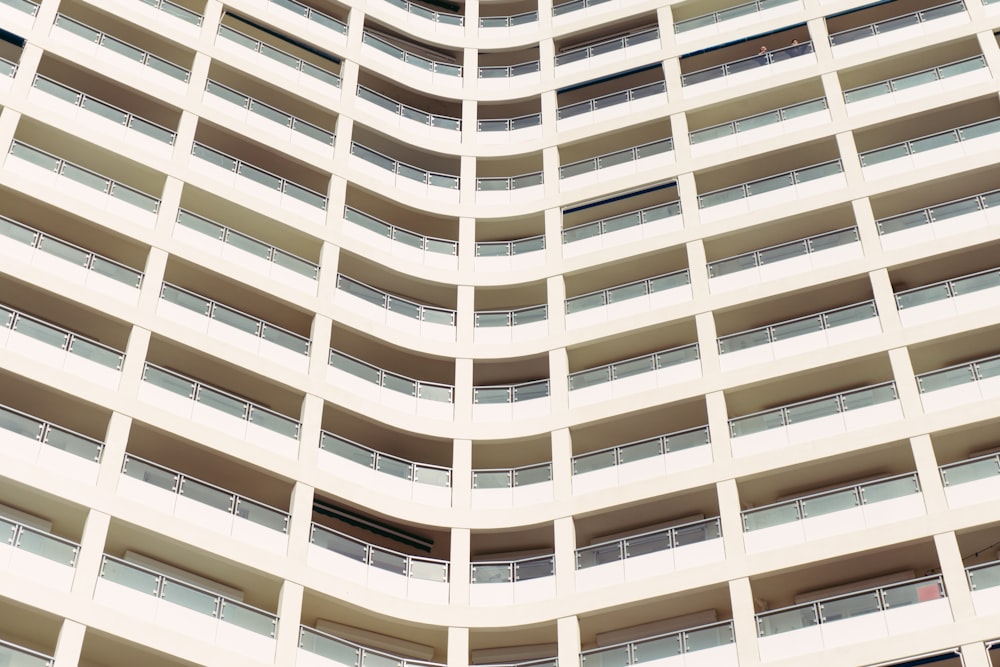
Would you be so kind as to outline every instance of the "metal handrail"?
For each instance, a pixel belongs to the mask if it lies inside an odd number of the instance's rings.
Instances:
[[[476,257],[514,256],[518,254],[517,249],[518,245],[526,245],[533,246],[537,244],[540,247],[534,248],[528,251],[536,251],[545,249],[545,238],[543,234],[509,241],[486,241],[476,242]],[[493,248],[506,247],[506,252],[502,255],[485,254],[480,253],[480,249],[484,247],[489,247]]]
[[[773,6],[778,6],[797,1],[795,0],[755,0],[722,10],[682,20],[674,23],[674,29],[677,33],[698,28],[710,24],[717,24],[733,18],[742,18],[748,14],[761,12]],[[681,27],[690,25],[697,22],[698,24],[691,27]],[[713,19],[709,24],[705,21],[709,18]],[[750,7],[752,11],[745,11]]]
[[[794,58],[813,52],[813,46],[811,41],[807,40],[797,44],[739,59],[682,74],[682,86],[690,85],[727,76],[754,68],[772,64],[776,61],[776,56],[780,55],[782,60]]]
[[[492,315],[496,316],[507,315],[507,326],[515,326],[514,321],[514,316],[519,313],[524,313],[537,310],[543,310],[543,316],[542,321],[547,320],[547,304],[539,304],[541,305],[530,306],[508,310],[491,310],[475,311],[475,327],[480,329],[479,316],[484,315]]]
[[[583,547],[577,547],[574,551],[577,563],[576,570],[585,569],[580,567],[579,557],[581,553],[615,545],[619,545],[620,561],[630,557],[626,548],[626,543],[633,540],[660,535],[666,535],[670,536],[668,549],[676,548],[677,542],[676,536],[677,532],[698,526],[715,524],[718,528],[721,537],[721,517],[712,517],[705,519],[701,519],[671,526],[628,535],[629,536],[604,541],[587,545]]]
[[[33,17],[36,16],[39,5],[39,3],[34,0],[0,0],[0,4],[4,4],[28,14]]]
[[[479,22],[479,28],[507,27],[511,27],[515,25],[522,25],[538,21],[538,12],[533,10],[509,16],[494,16],[480,17]]]
[[[278,6],[287,9],[289,4],[296,6],[300,11],[302,16],[308,20],[318,24],[327,26],[331,24],[337,27],[333,28],[341,34],[347,35],[347,26],[341,21],[323,12],[295,0],[283,0],[279,3],[273,3]],[[317,21],[314,17],[321,16],[324,20]],[[271,5],[271,0],[267,2]]]
[[[776,342],[774,331],[776,328],[798,322],[803,322],[811,319],[818,318],[821,330],[832,328],[828,321],[827,316],[834,313],[855,309],[867,305],[871,305],[871,315],[867,319],[878,318],[878,313],[874,299],[865,301],[789,319],[763,326],[718,337],[717,341],[720,354],[727,353],[723,348],[723,341],[731,340],[751,334],[761,332],[767,332],[767,344]]]
[[[544,184],[544,172],[539,171],[508,177],[477,177],[476,180],[477,191],[511,191]],[[486,184],[504,184],[503,188],[490,187]]]
[[[604,102],[609,102],[616,97],[624,97],[626,101],[631,101],[662,92],[666,93],[665,81],[662,80],[634,87],[621,91],[600,96],[557,108],[557,120],[578,115],[595,110],[599,107],[604,108],[613,104],[600,104]]]
[[[403,162],[366,147],[356,142],[352,142],[351,149],[351,154],[374,164],[371,160],[367,160],[362,154],[356,151],[361,151],[372,154],[392,164],[387,170],[395,174],[407,177],[404,172],[408,169],[423,175],[423,179],[419,182],[429,185],[437,185],[432,181],[437,180],[444,179],[453,184],[449,189],[459,189],[460,185],[460,178],[459,176],[429,171]]]
[[[366,30],[362,38],[362,43],[377,44],[388,48],[390,53],[382,49],[378,50],[404,63],[413,64],[420,62],[426,63],[429,67],[425,69],[432,72],[446,74],[450,76],[462,77],[464,69],[462,65],[431,60],[405,50],[381,38]]]
[[[755,184],[785,177],[790,178],[789,186],[803,182],[800,178],[801,174],[810,170],[823,168],[835,164],[839,169],[834,173],[843,173],[842,159],[838,158],[824,162],[810,165],[793,170],[782,172],[736,185],[711,191],[698,195],[699,208],[708,208],[712,205],[707,206],[703,203],[706,198],[726,192],[739,190],[742,195],[736,199],[744,199],[750,197],[749,187]]]
[[[622,162],[634,162],[646,157],[639,154],[642,149],[666,145],[666,150],[656,152],[655,154],[673,151],[672,136],[624,149],[565,164],[560,166],[560,178],[569,178],[573,176],[602,170],[601,160],[628,155],[630,158]],[[589,164],[591,168],[567,175],[568,171],[573,171],[577,168]],[[622,163],[616,161],[610,166],[616,166]]]
[[[580,47],[565,50],[555,56],[555,66],[590,58],[614,50],[623,50],[628,47],[633,39],[642,37],[648,38],[652,35],[650,39],[659,37],[659,29],[657,25],[643,29],[636,30],[624,35],[600,41]],[[603,48],[617,43],[621,45],[616,49]],[[637,43],[642,43],[650,40],[644,39]]]
[[[626,666],[640,663],[645,661],[637,658],[636,651],[637,647],[648,642],[658,642],[671,637],[678,637],[678,647],[681,653],[688,653],[696,650],[689,645],[689,637],[693,633],[719,629],[729,629],[729,640],[726,644],[736,643],[733,627],[733,621],[729,620],[694,627],[681,630],[591,649],[580,651],[581,667],[585,666],[587,656],[599,654],[608,651],[621,648],[625,649]]]
[[[230,96],[240,97],[244,100],[242,106],[245,110],[255,113],[253,108],[257,106],[263,107],[274,114],[279,115],[288,119],[284,124],[290,129],[295,130],[298,125],[308,126],[312,131],[331,137],[329,142],[332,146],[335,139],[334,133],[285,111],[279,109],[251,96],[211,79],[207,79],[205,91],[223,97],[212,91],[213,86],[222,89]]]
[[[387,232],[386,237],[395,240],[397,234],[410,236],[420,239],[420,249],[431,252],[439,252],[433,249],[434,245],[446,246],[451,248],[451,255],[457,255],[459,245],[456,241],[439,237],[420,235],[377,218],[352,207],[345,205],[344,214],[344,219],[360,225],[360,223],[351,216],[360,216],[367,222],[386,227]]]
[[[447,481],[447,487],[451,488],[452,471],[450,467],[429,464],[406,459],[385,453],[352,440],[325,430],[321,430],[319,446],[321,450],[328,451],[334,455],[338,455],[324,445],[326,437],[341,441],[367,452],[371,455],[371,462],[367,467],[380,473],[379,461],[384,458],[404,463],[410,467],[410,481],[419,482],[417,473],[422,469],[431,469],[446,473]],[[360,463],[355,459],[350,459],[356,463]]]
[[[986,120],[919,137],[859,153],[859,157],[863,166],[870,166],[865,164],[865,157],[903,147],[906,156],[923,151],[914,150],[913,144],[922,141],[952,135],[957,139],[956,143],[960,143],[966,140],[962,134],[964,130],[993,124],[997,126],[995,131],[988,134],[1000,133],[1000,115]],[[934,146],[931,150],[939,146]]]
[[[533,60],[512,65],[494,66],[482,66],[478,67],[477,77],[481,79],[504,78],[510,78],[524,74],[536,73],[540,71],[540,60]]]
[[[1000,268],[993,268],[986,270],[968,274],[928,284],[894,293],[898,310],[902,310],[910,306],[905,305],[900,297],[925,291],[941,287],[945,287],[946,299],[959,296],[955,288],[955,283],[968,279],[992,274],[996,274],[1000,279]]]
[[[390,0],[389,4],[396,6],[410,13],[430,20],[436,23],[441,23],[447,25],[464,26],[464,18],[462,15],[445,12],[441,12],[429,9],[406,0]],[[443,21],[442,17],[449,17]]]
[[[473,404],[480,404],[478,400],[478,391],[491,391],[498,392],[505,389],[507,396],[507,400],[502,402],[487,402],[482,404],[486,405],[495,404],[510,404],[527,400],[531,400],[535,398],[546,398],[550,396],[550,385],[548,379],[511,384],[501,385],[473,385]],[[517,394],[519,389],[540,386],[544,386],[545,391],[544,395],[533,397],[530,399],[518,399]]]
[[[63,335],[62,345],[51,345],[53,347],[73,354],[72,347],[75,342],[79,341],[117,357],[118,361],[113,370],[120,371],[125,357],[124,352],[85,336],[80,335],[70,330],[30,315],[0,303],[0,314],[7,312],[7,322],[0,322],[0,327],[7,328],[15,332],[20,321],[26,321]],[[42,341],[49,345],[49,341]]]
[[[448,667],[444,664],[412,659],[388,653],[380,650],[368,648],[356,643],[305,625],[300,625],[299,647],[309,651],[303,645],[303,635],[312,634],[327,640],[352,647],[357,651],[354,664],[359,666],[372,664],[366,659],[368,654],[385,659],[399,667]]]
[[[1000,197],[1000,190],[993,190],[968,197],[952,200],[921,209],[917,209],[877,220],[880,232],[880,234],[884,234],[883,229],[883,223],[904,218],[918,214],[923,214],[925,222],[921,224],[929,224],[938,221],[934,219],[934,211],[939,208],[976,201],[977,206],[977,210],[984,210],[990,207],[986,202],[986,197]]]
[[[757,114],[736,119],[731,121],[710,126],[689,132],[689,136],[693,143],[698,143],[694,141],[695,137],[701,134],[709,134],[722,128],[731,128],[730,134],[737,134],[743,131],[740,127],[740,123],[773,115],[779,119],[774,121],[774,123],[786,121],[786,111],[799,108],[819,102],[823,104],[823,109],[828,109],[825,97],[819,97],[802,102],[770,110]]]
[[[313,68],[334,79],[335,86],[339,88],[341,81],[341,77],[337,74],[315,64],[298,57],[272,45],[262,41],[224,24],[220,24],[218,34],[238,43],[244,40],[254,43],[252,50],[277,62],[281,62],[264,53],[264,47],[279,54],[288,59],[295,62],[293,69],[307,74],[307,68]],[[239,35],[241,39],[233,40],[228,33]]]
[[[93,459],[96,462],[100,462],[104,447],[103,442],[91,437],[64,427],[47,420],[42,419],[0,403],[0,413],[4,412],[11,413],[21,418],[35,422],[38,426],[38,432],[33,439],[45,445],[49,432],[53,429],[70,435],[96,447],[97,453]]]
[[[509,468],[498,468],[472,469],[472,489],[481,488],[476,486],[477,474],[498,474],[503,473],[507,475],[507,487],[481,487],[485,489],[500,488],[514,488],[518,486],[517,481],[518,473],[524,471],[546,469],[549,474],[549,479],[544,481],[552,481],[552,462],[544,462],[546,463],[531,464]]]
[[[0,647],[5,647],[15,652],[44,661],[44,667],[52,667],[54,664],[54,657],[41,652],[37,651],[0,639]]]
[[[449,579],[450,562],[446,560],[415,556],[372,544],[342,532],[312,521],[310,535],[310,543],[315,544],[315,534],[317,530],[334,535],[354,544],[363,547],[364,553],[362,562],[369,567],[374,566],[372,553],[382,553],[404,559],[405,563],[405,570],[402,574],[408,578],[413,578],[412,567],[413,562],[441,565],[445,576],[442,583],[447,583]]]
[[[12,524],[13,530],[4,540],[0,538],[0,544],[5,544],[15,548],[21,548],[21,534],[25,532],[32,533],[73,548],[73,554],[71,562],[65,564],[71,567],[75,567],[76,563],[76,559],[79,554],[80,544],[47,531],[32,527],[23,523],[12,517],[6,516],[0,509],[0,521]]]
[[[569,304],[573,302],[580,301],[603,294],[601,306],[609,304],[608,297],[613,291],[633,286],[641,285],[645,286],[644,295],[655,293],[651,290],[652,282],[658,280],[675,276],[688,275],[689,273],[688,269],[684,269],[671,272],[610,287],[586,293],[565,299],[568,314]]]
[[[461,118],[458,118],[431,113],[392,99],[365,86],[358,84],[357,89],[359,98],[365,99],[363,93],[376,97],[396,107],[395,114],[410,120],[417,120],[414,116],[427,117],[425,124],[431,127],[441,127],[445,129],[453,129],[457,131],[461,129]],[[445,121],[440,124],[435,124],[434,120]],[[389,109],[386,105],[379,105],[383,108]],[[411,113],[404,113],[406,111]]]
[[[338,357],[346,359],[365,367],[377,373],[377,378],[374,383],[380,386],[385,386],[385,380],[386,376],[396,378],[412,384],[415,393],[411,394],[416,398],[421,398],[419,389],[423,387],[435,388],[448,390],[449,398],[447,402],[452,403],[454,400],[454,385],[423,381],[386,370],[355,357],[331,348],[330,349],[329,365],[333,365],[334,358]]]
[[[607,370],[606,379],[594,384],[602,384],[621,379],[615,376],[615,369],[619,366],[648,359],[652,361],[652,368],[650,372],[677,365],[677,363],[672,363],[662,367],[659,362],[661,355],[684,352],[690,350],[695,352],[694,361],[700,358],[698,343],[692,343],[620,360],[610,363],[588,368],[569,374],[568,379],[571,392],[575,389],[572,385],[572,379],[604,370]],[[585,386],[594,386],[589,384]]]
[[[16,73],[18,68],[18,64],[1,57],[0,58],[0,65],[4,66],[0,68],[0,70],[7,70],[0,72],[0,74],[8,77],[13,78]]]
[[[519,581],[541,578],[555,575],[555,559],[554,555],[525,557],[520,559],[489,561],[470,561],[470,583],[474,585],[486,583],[513,583]],[[506,582],[476,582],[475,569],[484,566],[494,568],[506,565],[508,572]],[[550,569],[548,574],[523,578],[518,575],[522,566],[550,564]]]
[[[949,469],[962,467],[969,464],[993,459],[997,465],[997,469],[996,476],[1000,476],[1000,453],[993,452],[971,458],[958,461],[948,464],[940,465],[939,470],[944,486],[951,486],[945,473]]]
[[[859,240],[858,230],[856,226],[852,226],[834,230],[755,250],[714,261],[707,264],[710,278],[713,277],[711,273],[713,267],[727,262],[739,259],[753,257],[754,261],[753,267],[758,267],[762,265],[761,255],[770,251],[799,244],[802,244],[806,251],[805,254],[817,252],[813,247],[812,241],[818,239],[841,234],[850,231],[854,231],[855,243]]]
[[[529,127],[535,127],[541,125],[541,113],[534,113],[507,119],[481,119],[477,120],[477,132],[504,131],[512,131]]]
[[[992,355],[992,356],[976,359],[969,362],[960,363],[918,374],[914,377],[917,381],[920,393],[926,393],[934,390],[925,390],[922,383],[924,378],[957,370],[967,368],[970,372],[969,378],[968,382],[978,382],[984,380],[980,368],[981,364],[988,362],[1000,362],[1000,355]]]
[[[100,46],[104,46],[105,40],[110,40],[121,44],[142,54],[139,62],[143,65],[148,65],[150,59],[161,62],[180,71],[184,74],[182,81],[186,83],[190,75],[190,70],[157,55],[135,46],[130,43],[108,34],[82,22],[61,13],[57,13],[54,23],[58,27],[62,21],[81,27],[93,33],[92,41]]]
[[[432,306],[424,305],[416,302],[384,291],[345,275],[338,273],[336,285],[337,289],[341,289],[341,281],[345,281],[361,287],[379,293],[382,297],[382,308],[388,311],[392,312],[391,305],[393,301],[398,301],[413,307],[417,310],[417,315],[414,319],[421,321],[428,321],[424,314],[428,312],[434,312],[450,314],[451,318],[451,326],[455,326],[456,310]],[[349,293],[348,290],[342,290]]]
[[[588,471],[577,472],[575,464],[578,460],[604,454],[612,454],[614,466],[623,465],[622,451],[635,446],[656,442],[662,453],[670,451],[669,442],[671,438],[697,433],[705,433],[705,445],[709,445],[711,441],[708,425],[659,435],[652,438],[642,439],[574,455],[571,460],[573,464],[573,475],[582,474]]]
[[[144,3],[168,15],[177,17],[186,22],[195,26],[201,26],[203,18],[200,14],[169,0],[140,0]],[[287,0],[293,3],[294,0]]]
[[[659,204],[641,209],[620,214],[568,228],[562,231],[562,238],[564,244],[587,238],[593,235],[585,235],[580,239],[574,239],[567,241],[567,236],[579,236],[580,231],[597,229],[597,235],[601,235],[632,226],[639,226],[647,223],[647,213],[667,208],[668,215],[679,215],[681,211],[679,199],[663,204]],[[619,223],[630,219],[634,220],[633,224],[617,227],[609,232],[606,228],[609,223]]]
[[[829,35],[830,44],[836,46],[835,38],[852,33],[868,30],[871,36],[879,33],[879,28],[906,18],[914,18],[918,24],[929,20],[934,20],[925,18],[925,14],[948,7],[953,7],[957,6],[965,9],[963,0],[957,0],[932,7],[900,15],[887,19],[862,26],[853,28]]]
[[[323,203],[318,208],[325,210],[328,200],[327,196],[302,185],[225,153],[195,140],[192,146],[192,155],[196,157],[203,157],[198,154],[199,149],[231,161],[232,165],[229,169],[232,173],[249,178],[242,173],[241,168],[245,167],[273,179],[278,182],[278,187],[274,189],[286,195],[296,197],[292,193],[295,189],[300,190],[314,197]],[[224,168],[220,165],[215,165]]]
[[[929,73],[933,73],[936,80],[941,80],[953,76],[957,76],[952,74],[944,75],[942,71],[946,68],[965,63],[970,63],[974,61],[981,63],[981,66],[975,69],[982,69],[986,68],[984,56],[980,55],[960,60],[954,61],[941,65],[913,72],[900,76],[877,81],[872,83],[842,91],[846,103],[851,103],[848,97],[853,93],[886,85],[885,94],[894,90],[893,83],[903,81],[912,77],[918,77]]]

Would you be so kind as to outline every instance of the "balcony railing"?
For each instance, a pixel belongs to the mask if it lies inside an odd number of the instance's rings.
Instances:
[[[907,90],[916,87],[986,68],[985,59],[982,55],[923,70],[902,76],[889,79],[844,91],[844,100],[848,104]]]
[[[62,14],[57,14],[54,25],[59,27],[85,40],[93,43],[123,57],[176,80],[186,83],[190,74],[189,70],[164,59]]]
[[[898,16],[878,22],[832,34],[829,38],[832,46],[837,46],[912,26],[951,15],[965,12],[965,7],[962,0],[952,2]]]
[[[104,446],[102,442],[32,416],[9,407],[0,405],[0,428],[16,435],[34,440],[42,444],[92,462],[100,462]]]
[[[473,404],[478,405],[489,405],[517,403],[537,399],[549,397],[549,380],[540,380],[511,385],[477,386],[473,387]]]
[[[184,608],[268,638],[275,638],[278,620],[276,615],[270,613],[141,566],[105,554],[103,558],[99,577],[103,580]]]
[[[902,142],[859,154],[862,167],[868,167],[881,163],[925,152],[1000,133],[1000,117]]]
[[[477,192],[513,191],[543,185],[543,172],[535,172],[511,177],[477,177],[476,182]]]
[[[583,389],[647,373],[651,373],[679,365],[700,360],[698,343],[688,345],[644,355],[573,373],[568,376],[570,392]]]
[[[394,100],[359,84],[357,88],[357,97],[362,99],[403,118],[429,127],[455,131],[461,131],[461,119],[429,113]]]
[[[580,570],[698,543],[722,538],[720,518],[716,517],[642,533],[623,538],[578,548],[575,550],[576,569]]]
[[[600,5],[609,0],[569,0],[571,1],[558,4],[554,4],[552,8],[552,16],[559,16],[583,9]]]
[[[344,214],[344,219],[378,235],[412,248],[443,255],[457,256],[458,250],[458,243],[447,239],[419,235],[386,222],[345,205]]]
[[[337,289],[383,309],[389,312],[422,322],[447,326],[455,326],[456,312],[453,310],[427,306],[384,292],[341,274],[337,275]]]
[[[34,651],[0,639],[0,658],[7,664],[19,667],[53,667],[54,663],[54,658],[40,652]]]
[[[690,275],[687,269],[681,270],[604,289],[566,299],[565,304],[565,310],[568,315],[595,308],[606,306],[628,300],[665,291],[690,284]]]
[[[461,65],[431,60],[422,56],[409,52],[390,43],[366,31],[361,42],[401,62],[412,65],[428,72],[454,77],[462,77],[463,69]]]
[[[537,73],[540,71],[540,65],[538,60],[526,62],[507,66],[483,66],[478,68],[478,79],[507,79],[523,75]]]
[[[458,176],[451,175],[428,171],[402,162],[367,148],[357,143],[352,143],[351,154],[365,161],[389,172],[422,184],[454,190],[459,190],[460,180]]]
[[[323,430],[320,440],[320,449],[340,458],[390,476],[416,483],[445,488],[451,488],[451,468],[415,462],[389,455],[361,444]]]
[[[659,40],[659,34],[658,27],[653,27],[625,35],[585,46],[564,51],[556,55],[555,60],[556,67],[619,51],[642,44]]]
[[[444,665],[397,656],[362,646],[306,626],[300,626],[299,648],[309,653],[323,657],[334,663],[345,665],[356,665],[370,667],[378,666],[383,667],[445,667]]]
[[[930,411],[940,410],[976,401],[992,398],[1000,394],[1000,355],[997,355],[920,374],[916,378],[925,410]]]
[[[506,311],[478,311],[475,313],[474,328],[512,327],[547,321],[547,305],[540,305]]]
[[[537,113],[509,119],[483,119],[477,121],[477,132],[509,132],[541,126],[541,114]]]
[[[885,235],[926,225],[943,222],[949,219],[990,209],[1000,209],[1000,189],[989,192],[890,217],[878,220],[879,235]]]
[[[826,162],[786,172],[734,186],[698,195],[699,208],[703,209],[729,203],[772,192],[776,190],[793,187],[826,177],[844,173],[840,159]]]
[[[545,246],[544,234],[510,241],[476,242],[476,257],[510,257],[544,250]]]
[[[341,78],[336,74],[270,45],[225,25],[220,25],[218,35],[234,43],[258,53],[276,63],[295,70],[326,84],[339,89],[341,84]]]
[[[819,98],[803,102],[713,126],[694,131],[689,133],[690,140],[693,145],[740,134],[790,121],[807,115],[824,111],[828,108],[825,98]]]
[[[973,592],[986,590],[1000,586],[1000,561],[994,561],[989,563],[968,567],[966,570],[970,588]]]
[[[555,572],[555,563],[554,556],[540,556],[508,561],[493,561],[471,562],[470,567],[471,576],[470,581],[473,585],[482,584],[512,583],[553,576]]]
[[[449,580],[449,563],[445,561],[408,555],[371,544],[313,522],[311,528],[310,543],[316,546],[365,565],[369,568],[385,571],[402,577],[446,584]]]
[[[481,469],[472,471],[472,489],[502,489],[522,487],[552,481],[552,463],[542,463],[507,469]]]
[[[255,166],[195,141],[192,147],[192,155],[201,159],[215,166],[247,179],[266,188],[288,196],[303,203],[325,211],[328,198],[324,195]]]
[[[897,307],[900,311],[942,301],[963,297],[986,290],[1000,288],[1000,269],[991,269],[896,293],[895,296]],[[983,304],[984,308],[990,304]]]
[[[532,24],[538,22],[538,16],[537,11],[531,11],[509,16],[493,16],[479,17],[479,28],[508,28]]]
[[[750,16],[773,8],[792,3],[798,0],[757,0],[741,4],[715,12],[679,21],[674,23],[674,32],[681,33],[739,18]]]
[[[44,531],[25,525],[11,518],[6,517],[0,514],[0,546],[7,546],[11,548],[29,553],[68,567],[75,567],[76,561],[79,551],[79,544]]]
[[[13,78],[17,70],[17,64],[3,58],[0,58],[0,76],[5,76],[11,78]]]
[[[144,367],[142,379],[146,383],[223,414],[267,430],[290,439],[298,439],[300,423],[296,420],[224,391],[147,362]]]
[[[452,404],[453,400],[454,387],[450,385],[420,381],[388,371],[335,350],[330,349],[329,366],[377,386],[420,399]]]
[[[801,317],[721,337],[717,341],[720,354],[729,354],[750,348],[782,342],[790,339],[822,332],[829,329],[878,318],[875,302],[871,300],[844,307]]]
[[[848,227],[750,252],[708,263],[709,278],[716,278],[819,252],[860,242],[857,227]]]
[[[333,133],[293,115],[266,104],[248,95],[239,92],[222,84],[209,79],[206,84],[206,92],[224,100],[260,117],[287,128],[292,131],[330,147],[334,145],[335,137]]]
[[[720,622],[606,647],[597,648],[581,652],[581,667],[587,667],[588,662],[599,667],[626,667],[651,661],[664,660],[704,650],[725,647],[735,648],[735,638],[732,621]]]
[[[194,26],[200,26],[202,22],[202,16],[199,14],[169,0],[139,0],[144,4],[153,8],[165,14],[179,19]]]
[[[805,55],[813,53],[813,45],[809,40],[801,43],[733,61],[688,73],[682,75],[682,86],[689,86],[754,70],[763,67],[787,61]]]
[[[563,230],[562,237],[564,245],[600,236],[612,234],[616,232],[653,223],[667,218],[679,216],[681,212],[679,201],[675,201],[587,223]]]
[[[295,0],[266,0],[268,5],[280,8],[294,13],[319,26],[327,28],[342,35],[347,35],[347,26],[341,21]]]
[[[28,145],[18,140],[14,140],[11,145],[10,154],[77,183],[153,214],[157,212],[160,203],[159,199],[51,154]]]
[[[941,466],[940,473],[949,507],[955,508],[984,503],[995,503],[1000,491],[1000,484],[997,483],[1000,476],[1000,454],[991,453]]]
[[[456,26],[464,26],[464,17],[460,15],[442,12],[434,11],[406,0],[386,0],[389,4],[403,10],[408,13],[443,25]]]
[[[5,5],[34,17],[37,13],[39,4],[31,0],[0,0],[0,4]]]
[[[671,152],[673,148],[672,139],[668,137],[660,140],[564,165],[560,167],[560,179],[565,179],[608,168],[641,160],[645,158]]]
[[[289,517],[288,513],[209,483],[202,481],[148,460],[126,453],[121,473],[125,476],[135,479],[216,510],[241,518],[263,527],[287,535]]]
[[[558,108],[557,113],[557,119],[561,120],[570,118],[639,100],[666,93],[665,81],[657,81],[652,83],[634,87],[629,89],[601,96]]]
[[[70,103],[82,109],[98,115],[117,124],[168,145],[173,145],[176,133],[164,127],[116,107],[42,75],[36,75],[32,85],[36,89]]]
[[[103,256],[0,215],[0,236],[22,244],[29,249],[36,249],[95,275],[105,277],[130,288],[138,289],[142,285],[143,273]]]
[[[661,435],[578,455],[572,457],[572,472],[574,476],[623,465],[633,462],[709,445],[711,441],[708,426]]]
[[[214,239],[226,246],[254,256],[276,267],[282,268],[314,281],[318,279],[319,266],[313,263],[238,231],[185,210],[181,208],[177,217],[177,224]]]

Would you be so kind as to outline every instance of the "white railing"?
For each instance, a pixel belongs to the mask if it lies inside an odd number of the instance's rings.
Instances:
[[[206,83],[206,92],[241,108],[257,116],[287,128],[291,131],[329,147],[333,147],[335,140],[334,133],[267,104],[215,81],[209,79]]]
[[[276,63],[295,70],[318,81],[339,89],[341,84],[341,77],[333,72],[290,54],[267,43],[249,36],[226,25],[220,25],[218,34],[231,42],[258,53]]]

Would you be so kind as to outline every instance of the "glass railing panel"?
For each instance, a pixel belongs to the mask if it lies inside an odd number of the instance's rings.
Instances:
[[[663,451],[662,443],[660,437],[646,440],[621,446],[619,449],[619,455],[620,463],[624,464],[649,458],[661,455]]]
[[[250,406],[249,422],[253,424],[289,438],[298,439],[299,423],[295,420],[290,418],[254,405]]]
[[[246,419],[248,410],[248,404],[244,401],[233,397],[225,393],[203,386],[199,386],[195,397],[195,401],[201,404],[232,416],[242,419]]]
[[[547,463],[544,464],[513,469],[513,486],[518,487],[547,482],[552,480],[552,473],[551,464]]]
[[[41,436],[45,423],[36,419],[9,409],[0,407],[0,428],[33,439],[38,440]]]
[[[877,481],[859,485],[861,496],[865,503],[876,503],[919,493],[920,489],[916,475],[908,475],[900,478]]]
[[[624,556],[621,542],[615,542],[610,544],[603,544],[584,548],[576,550],[576,570],[584,569],[622,560]]]
[[[939,576],[892,586],[883,587],[882,592],[885,608],[890,609],[924,602],[945,597],[944,593],[943,584]]]
[[[224,512],[229,513],[234,510],[237,497],[233,494],[218,488],[190,478],[185,477],[182,480],[178,491],[179,495]]]
[[[862,593],[824,601],[818,603],[823,623],[851,618],[881,611],[881,603],[877,591],[868,591]]]
[[[822,315],[827,328],[836,327],[863,321],[877,317],[877,312],[873,302],[868,302],[858,305],[827,312]]]
[[[13,644],[0,640],[0,661],[11,667],[52,667],[55,659],[41,653],[35,652]]]
[[[472,487],[478,489],[487,489],[508,488],[512,487],[512,470],[473,470],[473,478]]]
[[[132,589],[155,597],[159,590],[161,577],[158,575],[139,567],[131,565],[125,562],[105,556],[101,567],[100,576],[107,580]]]
[[[432,486],[447,488],[451,486],[451,473],[450,469],[431,466],[427,466],[414,463],[414,481],[420,483]]]
[[[99,461],[103,448],[103,444],[97,441],[55,426],[50,426],[47,430],[43,440],[44,444],[91,461]]]
[[[625,558],[631,558],[663,551],[670,549],[674,546],[672,536],[674,533],[673,529],[670,529],[627,538],[621,541],[624,551]]]
[[[991,563],[986,565],[969,568],[967,571],[970,587],[974,591],[994,588],[1000,585],[1000,563]]]
[[[862,389],[842,394],[841,399],[845,410],[859,409],[897,400],[897,395],[894,383],[888,383],[883,385]]]
[[[612,449],[577,456],[572,459],[573,471],[574,475],[581,474],[616,466],[617,464],[617,458],[616,451]]]
[[[764,431],[782,427],[785,425],[784,415],[782,410],[776,410],[768,412],[730,420],[731,437],[738,437],[745,436]]]
[[[821,331],[825,328],[822,315],[816,315],[794,320],[772,326],[771,328],[773,339],[776,342]]]
[[[940,467],[941,473],[945,486],[951,486],[984,479],[1000,476],[1000,459],[995,455],[990,456]]]
[[[922,375],[917,378],[921,393],[926,393],[961,385],[971,383],[976,381],[975,373],[971,366],[970,365]]]
[[[221,602],[219,618],[223,621],[266,637],[274,637],[276,629],[276,618],[269,614],[224,598]]]
[[[368,557],[368,545],[362,542],[313,523],[310,538],[311,543],[356,561],[367,563]]]
[[[79,546],[73,543],[27,526],[21,526],[15,547],[58,563],[72,567],[75,564]]]
[[[137,458],[127,455],[122,472],[127,476],[171,492],[176,492],[180,479],[180,474],[176,472]]]
[[[951,298],[952,294],[947,283],[944,283],[923,288],[919,288],[896,294],[896,299],[897,307],[901,310]]]
[[[360,649],[355,645],[339,640],[303,626],[300,630],[299,648],[321,656],[346,667],[358,667],[360,663]]]
[[[439,562],[428,561],[412,558],[409,564],[409,576],[415,579],[436,582],[448,582],[448,564]]]
[[[815,626],[819,624],[817,609],[814,605],[807,605],[765,614],[757,615],[758,635],[764,637]]]
[[[805,498],[801,500],[803,519],[846,510],[857,506],[861,503],[857,492],[854,488],[850,488]]]
[[[743,513],[743,523],[745,531],[759,530],[798,521],[802,518],[799,506],[797,502],[790,503],[753,510],[749,510]]]
[[[161,585],[160,597],[164,600],[202,614],[215,617],[219,614],[219,597],[197,588],[174,580],[164,578]]]
[[[375,451],[350,441],[323,431],[321,438],[320,447],[340,457],[367,467],[374,469],[374,464],[376,455]]]
[[[369,565],[372,567],[402,575],[405,575],[407,570],[407,561],[406,557],[396,553],[387,551],[377,548],[371,548]]]
[[[491,583],[508,583],[513,581],[512,566],[508,563],[471,563],[471,581],[474,584]]]

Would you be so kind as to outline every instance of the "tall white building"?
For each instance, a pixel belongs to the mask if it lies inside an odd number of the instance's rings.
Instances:
[[[1000,666],[1000,518],[1000,0],[684,0],[486,0],[455,6],[398,0],[0,0],[0,664],[21,667],[403,667],[493,665],[545,667],[870,667],[876,665]]]

